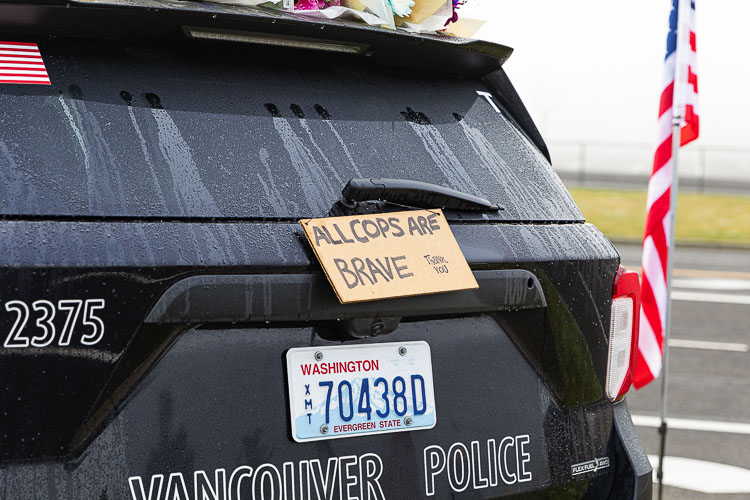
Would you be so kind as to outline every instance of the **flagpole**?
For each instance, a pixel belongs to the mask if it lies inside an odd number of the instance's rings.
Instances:
[[[667,289],[665,326],[663,342],[663,356],[660,393],[660,417],[661,423],[659,428],[660,440],[660,447],[657,477],[659,482],[658,493],[658,499],[662,500],[663,470],[663,462],[665,454],[665,449],[667,430],[667,383],[669,352],[669,342],[671,326],[671,315],[672,303],[671,299],[674,249],[675,249],[675,226],[677,207],[679,150],[681,143],[681,127],[682,117],[677,114],[673,116],[672,133],[672,184],[670,190],[670,225],[668,239],[667,276],[666,281]]]
[[[672,290],[672,278],[674,263],[675,237],[679,176],[679,152],[681,144],[681,127],[686,107],[686,87],[689,69],[685,47],[690,47],[691,0],[676,0],[677,15],[675,57],[674,70],[672,108],[672,182],[670,190],[670,215],[666,277],[666,309],[663,342],[663,353],[660,394],[660,446],[657,478],[659,482],[658,497],[661,500],[663,495],[664,461],[668,425],[666,416],[667,412],[668,365],[669,355],[669,341],[671,332]]]

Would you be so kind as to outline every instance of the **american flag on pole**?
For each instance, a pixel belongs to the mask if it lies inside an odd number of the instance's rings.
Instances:
[[[0,84],[6,83],[21,84],[51,84],[40,52],[36,43],[5,42],[0,40]]]
[[[695,0],[672,0],[672,9],[669,20],[669,30],[664,70],[664,84],[660,102],[658,126],[658,143],[648,188],[646,225],[643,243],[642,264],[642,302],[638,354],[634,383],[637,389],[644,386],[659,376],[662,366],[663,341],[665,332],[668,295],[667,271],[671,218],[671,190],[673,179],[673,127],[675,119],[680,118],[680,145],[684,145],[696,139],[699,133],[695,22]]]

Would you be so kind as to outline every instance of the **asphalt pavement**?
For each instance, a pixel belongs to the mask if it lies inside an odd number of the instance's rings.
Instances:
[[[703,247],[677,247],[673,287],[673,325],[671,334],[667,397],[669,430],[667,435],[664,489],[664,499],[750,499],[750,328],[750,250]],[[627,398],[637,431],[648,454],[655,457],[659,451],[658,425],[660,381],[656,381],[638,391],[631,390]],[[625,267],[638,269],[640,263],[640,245],[616,243]]]

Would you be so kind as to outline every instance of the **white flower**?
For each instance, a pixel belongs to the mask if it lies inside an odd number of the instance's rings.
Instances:
[[[415,4],[414,0],[389,0],[393,12],[396,16],[403,17],[410,15],[412,11],[411,7],[412,8]]]

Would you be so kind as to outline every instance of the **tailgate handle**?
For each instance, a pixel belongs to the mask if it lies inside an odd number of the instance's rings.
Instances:
[[[206,275],[191,276],[174,283],[159,299],[144,322],[155,324],[192,324],[238,322],[343,320],[378,317],[405,317],[462,314],[540,308],[547,306],[539,281],[534,274],[526,270],[514,269],[510,270],[474,270],[479,289],[341,305],[323,273],[292,274]]]

